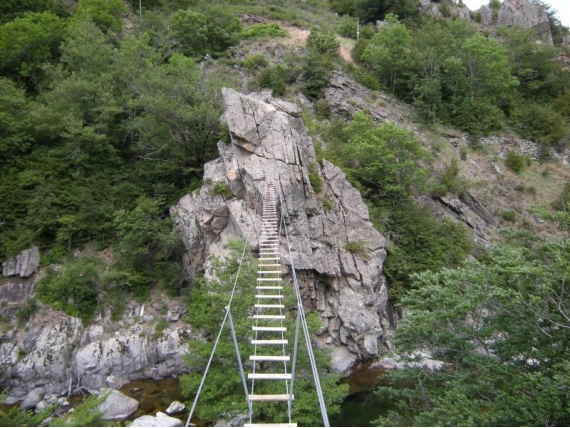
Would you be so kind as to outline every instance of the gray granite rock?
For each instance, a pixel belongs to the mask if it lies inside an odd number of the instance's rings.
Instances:
[[[178,401],[173,401],[170,405],[166,410],[166,415],[171,415],[181,413],[186,409],[186,406],[182,403]]]
[[[41,387],[37,387],[30,391],[24,398],[20,405],[20,409],[24,410],[28,410],[33,409],[37,406],[39,402],[41,402],[45,394],[45,388]]]
[[[2,263],[3,271],[3,276],[11,276],[28,277],[36,271],[39,265],[40,259],[39,249],[34,245],[30,248],[22,251],[14,258],[10,258]]]
[[[382,267],[386,256],[385,240],[370,223],[368,210],[359,193],[347,180],[344,173],[328,161],[317,163],[312,141],[304,127],[297,106],[273,99],[265,92],[247,96],[230,89],[223,89],[226,108],[224,118],[227,122],[232,144],[219,143],[220,158],[205,165],[204,185],[199,191],[186,195],[171,210],[187,248],[186,267],[194,275],[208,271],[210,256],[227,256],[227,241],[235,236],[249,239],[252,251],[259,251],[256,230],[260,220],[256,208],[268,182],[276,182],[283,194],[282,207],[290,236],[291,252],[282,244],[281,254],[287,267],[284,280],[291,281],[290,271],[295,267],[306,308],[325,314],[317,341],[320,346],[342,347],[344,351],[335,353],[342,361],[332,363],[343,372],[357,361],[377,356],[382,350],[383,331],[381,324],[387,300],[387,293],[383,283]],[[235,197],[227,200],[218,195],[211,196],[211,187],[217,182],[227,183]],[[338,85],[352,88],[359,97],[361,88],[338,73],[333,80]],[[317,195],[309,179],[309,165],[323,182],[322,191]],[[351,253],[345,248],[350,242],[359,242],[365,250],[363,254]],[[399,120],[393,113],[378,113],[378,120]],[[227,219],[219,228],[212,227],[215,217]],[[333,90],[328,92],[334,104],[340,95]],[[341,327],[347,331],[339,337]]]
[[[142,416],[134,420],[129,426],[132,427],[180,427],[185,426],[183,422],[176,418],[171,417],[161,412],[158,412],[155,417],[148,415]]]
[[[109,420],[122,421],[132,414],[138,409],[139,405],[138,401],[125,395],[118,391],[113,389],[102,389],[100,393],[103,395],[107,394],[105,401],[98,406],[95,410],[102,413],[101,420]]]

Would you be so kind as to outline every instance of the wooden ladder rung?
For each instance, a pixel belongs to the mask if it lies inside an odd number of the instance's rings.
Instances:
[[[290,380],[291,378],[291,374],[283,373],[249,373],[248,375],[248,379],[267,380]]]
[[[257,299],[281,299],[285,296],[281,295],[268,295],[259,294],[255,295],[256,300]]]
[[[260,281],[266,281],[264,282],[271,281],[282,281],[282,278],[257,278],[258,283]]]
[[[254,308],[262,309],[263,308],[270,308],[279,309],[284,308],[284,305],[280,304],[256,304],[255,303]]]
[[[253,315],[253,319],[275,320],[283,320],[286,318],[285,315]]]
[[[252,345],[286,345],[288,344],[288,340],[286,339],[252,339],[251,342]]]
[[[294,428],[298,427],[296,423],[277,423],[271,424],[273,423],[263,424],[264,423],[259,424],[247,423],[248,424],[244,424],[244,428]]]
[[[250,362],[251,361],[262,361],[283,362],[288,362],[290,361],[290,357],[281,355],[282,356],[271,356],[257,355],[253,355],[249,357]]]
[[[287,401],[294,400],[294,395],[288,394],[266,394],[262,395],[256,394],[250,394],[249,396],[249,400],[252,401]]]
[[[257,331],[262,332],[260,331],[267,332],[286,332],[288,328],[284,327],[273,327],[257,326],[253,326],[252,329],[252,331]]]

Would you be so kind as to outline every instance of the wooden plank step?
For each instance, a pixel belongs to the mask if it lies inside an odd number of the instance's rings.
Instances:
[[[261,423],[257,424],[251,423],[252,424],[247,423],[245,425],[244,423],[244,428],[296,428],[298,424],[294,423],[269,423],[265,424]]]
[[[281,266],[281,264],[258,264],[258,267],[271,267],[276,266],[274,267]]]
[[[265,380],[290,380],[291,378],[291,374],[281,373],[249,373],[248,375],[248,379]]]
[[[256,289],[259,290],[279,290],[283,289],[283,286],[256,286]]]
[[[259,258],[258,260],[262,261],[269,260],[280,260],[280,257],[271,257],[269,258]]]
[[[254,308],[261,309],[272,309],[270,308],[279,309],[284,308],[284,305],[280,304],[256,304],[255,303]]]
[[[275,320],[284,320],[286,316],[282,315],[253,315],[253,319]]]
[[[281,274],[281,271],[279,270],[276,270],[272,271],[257,271],[258,274],[267,274],[274,273]]]
[[[251,340],[251,345],[286,345],[288,344],[288,340],[286,339],[255,339]]]
[[[281,299],[285,296],[281,295],[268,295],[258,294],[260,295],[255,295],[255,298],[258,299],[264,299],[262,298],[269,299]]]
[[[251,361],[266,361],[289,362],[291,357],[287,356],[281,356],[283,355],[277,356],[268,356],[258,355],[254,355],[249,357],[250,362]]]
[[[283,279],[281,278],[257,278],[257,281],[280,281]]]
[[[253,326],[252,329],[252,331],[266,332],[286,332],[288,328],[284,327],[277,327],[257,326]]]
[[[250,394],[249,396],[249,400],[252,401],[287,401],[294,400],[294,395],[288,394],[263,394],[265,395],[257,394]]]

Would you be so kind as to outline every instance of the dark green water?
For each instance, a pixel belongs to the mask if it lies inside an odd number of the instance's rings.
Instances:
[[[330,418],[331,426],[362,427],[376,426],[373,421],[393,408],[392,403],[380,396],[374,393],[376,387],[383,384],[382,376],[387,371],[382,368],[360,368],[341,381],[349,385],[349,394],[340,407],[340,412]]]

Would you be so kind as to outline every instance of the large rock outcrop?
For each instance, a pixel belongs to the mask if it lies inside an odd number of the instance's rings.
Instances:
[[[384,238],[375,230],[369,220],[368,210],[359,193],[346,179],[342,171],[324,159],[320,166],[316,160],[313,144],[302,123],[300,110],[296,105],[272,98],[266,93],[247,96],[230,89],[223,89],[226,110],[225,117],[231,137],[231,143],[219,143],[220,158],[205,165],[204,185],[199,192],[185,195],[172,210],[188,251],[187,266],[193,273],[205,270],[211,255],[226,255],[225,243],[233,237],[248,238],[253,252],[258,250],[256,229],[260,224],[259,201],[267,183],[274,180],[283,193],[282,207],[291,239],[291,254],[283,244],[280,253],[290,272],[293,263],[301,288],[306,309],[319,311],[323,325],[318,334],[318,344],[332,347],[333,365],[336,370],[344,371],[357,361],[378,356],[382,348],[389,347],[389,327],[385,309],[389,301],[381,269],[386,255]],[[231,200],[211,193],[212,186],[220,182],[226,184],[235,196]],[[317,195],[308,177],[317,174],[323,182],[322,191]],[[355,246],[364,251],[354,251]]]
[[[41,390],[50,395],[60,395],[83,387],[94,391],[105,387],[120,388],[132,380],[147,378],[158,379],[187,372],[188,368],[183,359],[188,350],[188,338],[198,338],[186,324],[172,321],[160,335],[155,331],[155,321],[164,317],[159,313],[167,309],[160,307],[158,311],[148,308],[143,316],[141,306],[129,304],[120,322],[116,324],[107,318],[98,318],[97,323],[85,327],[81,320],[43,307],[32,318],[26,328],[12,330],[0,335],[0,389],[8,388],[10,402],[21,400],[32,390]],[[174,306],[167,311],[176,312]]]
[[[553,41],[548,15],[545,10],[527,0],[505,0],[498,13],[497,26],[509,26],[519,25],[523,27],[532,29],[539,40],[552,45]]]
[[[39,250],[35,245],[30,248],[22,251],[15,257],[7,259],[6,261],[2,263],[3,270],[2,271],[3,276],[18,276],[24,278],[31,276],[37,269],[40,261],[40,257]]]
[[[552,45],[553,41],[548,15],[545,10],[528,0],[504,0],[500,8],[496,11],[492,10],[488,5],[484,5],[477,11],[481,16],[481,22],[483,25],[500,27],[503,26],[511,27],[517,25],[533,30],[536,38],[544,43]]]

